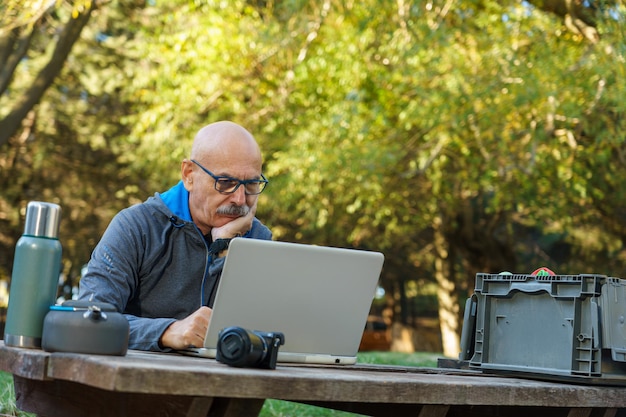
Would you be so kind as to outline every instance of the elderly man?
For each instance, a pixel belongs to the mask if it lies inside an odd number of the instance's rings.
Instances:
[[[80,282],[79,298],[111,303],[126,316],[130,324],[129,348],[159,351],[202,345],[211,314],[211,308],[230,239],[240,236],[245,238],[272,239],[271,231],[255,218],[258,196],[268,183],[262,173],[262,154],[254,138],[246,129],[232,122],[222,121],[205,126],[196,135],[189,158],[182,161],[180,182],[164,193],[157,193],[143,203],[124,209],[114,217],[91,256],[87,272]]]

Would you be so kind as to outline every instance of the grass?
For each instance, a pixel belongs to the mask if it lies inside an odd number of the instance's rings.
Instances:
[[[358,352],[358,363],[363,363],[389,365],[421,367],[437,367],[437,359],[443,357],[443,354],[439,353],[421,352],[412,353],[390,352]]]
[[[260,414],[261,417],[289,417],[293,416],[304,417],[353,417],[355,414],[284,401],[270,399],[265,401],[263,408]],[[427,353],[414,353],[410,354],[394,352],[359,352],[358,357],[358,363],[364,363],[422,367],[437,367],[437,358],[442,356],[441,354]],[[36,417],[35,415],[18,410],[15,404],[15,397],[11,373],[0,372],[0,417],[10,416],[21,417]]]
[[[26,413],[18,410],[15,404],[15,398],[12,375],[10,373],[0,372],[0,416],[15,416],[22,417],[35,416],[34,414]]]

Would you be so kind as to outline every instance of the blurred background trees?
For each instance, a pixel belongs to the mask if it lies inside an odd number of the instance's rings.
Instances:
[[[171,186],[179,177],[179,161],[187,155],[195,131],[209,122],[228,118],[245,126],[257,137],[265,154],[265,173],[272,182],[260,200],[258,216],[275,231],[275,239],[382,251],[387,256],[381,280],[386,295],[374,307],[391,313],[394,323],[411,331],[426,305],[414,295],[427,292],[437,299],[429,310],[440,318],[442,348],[449,356],[457,356],[463,301],[472,290],[475,272],[530,272],[543,264],[560,273],[597,273],[624,277],[626,218],[625,165],[626,53],[625,6],[622,2],[516,1],[294,1],[88,0],[9,2],[0,6],[0,219],[0,276],[9,279],[15,242],[21,233],[26,202],[41,199],[63,205],[61,230],[65,275],[74,281],[114,212]]]

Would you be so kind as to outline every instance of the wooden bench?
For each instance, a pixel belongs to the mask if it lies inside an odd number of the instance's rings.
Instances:
[[[168,354],[131,351],[124,357],[61,353],[51,354],[43,351],[7,347],[0,341],[0,369],[13,374],[18,408],[42,417],[143,416],[257,416],[267,398],[287,400],[374,416],[452,417],[457,416],[525,416],[612,417],[622,413],[619,409],[626,406],[626,387],[589,386],[485,375],[469,370],[366,365],[342,366],[316,366],[280,365],[274,370],[229,367],[213,360]]]

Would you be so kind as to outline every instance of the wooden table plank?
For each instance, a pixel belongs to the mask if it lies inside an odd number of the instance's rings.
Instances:
[[[420,411],[418,417],[446,417],[450,408],[450,405],[424,405]]]
[[[209,413],[205,414],[205,416],[216,417],[229,417],[252,416],[257,416],[260,412],[264,404],[264,400],[250,399],[216,398],[214,404]]]
[[[123,415],[143,416],[160,414],[174,408],[171,414],[183,417],[251,415],[258,414],[266,398],[294,401],[372,415],[447,417],[490,415],[583,417],[613,417],[617,408],[626,408],[626,387],[594,386],[489,375],[470,370],[366,365],[344,366],[308,366],[279,364],[275,370],[228,367],[213,360],[170,354],[130,351],[125,357],[55,353],[6,347],[0,343],[0,369],[14,373],[19,406],[43,416],[52,417]],[[112,414],[98,414],[98,409],[110,410]]]
[[[7,348],[4,346],[3,341],[0,341],[0,370],[32,379],[42,380],[46,378],[46,374],[49,354],[39,349],[29,349]]]
[[[130,351],[126,357],[110,357],[90,355],[54,354],[49,357],[48,378],[72,381],[112,391],[200,396],[263,398],[304,401],[440,404],[445,397],[446,404],[568,407],[575,403],[580,407],[606,407],[607,403],[615,407],[626,407],[626,387],[589,386],[485,375],[459,370],[432,370],[421,368],[350,366],[339,367],[279,365],[276,370],[233,368],[208,359],[187,357],[174,354],[159,354]]]
[[[107,391],[68,381],[54,381],[50,380],[40,381],[14,376],[14,383],[16,395],[16,405],[22,410],[37,414],[40,417],[104,417],[108,416],[151,417],[162,415],[171,416],[207,416],[207,412],[200,414],[197,407],[197,397],[190,397],[170,395],[123,393]]]
[[[14,376],[14,382],[16,393],[16,405],[22,410],[37,414],[40,417],[105,417],[109,416],[124,417],[145,417],[164,416],[205,417],[209,415],[215,417],[258,416],[265,400],[247,399],[213,398],[155,394],[122,393],[107,391],[67,381],[40,381]]]

